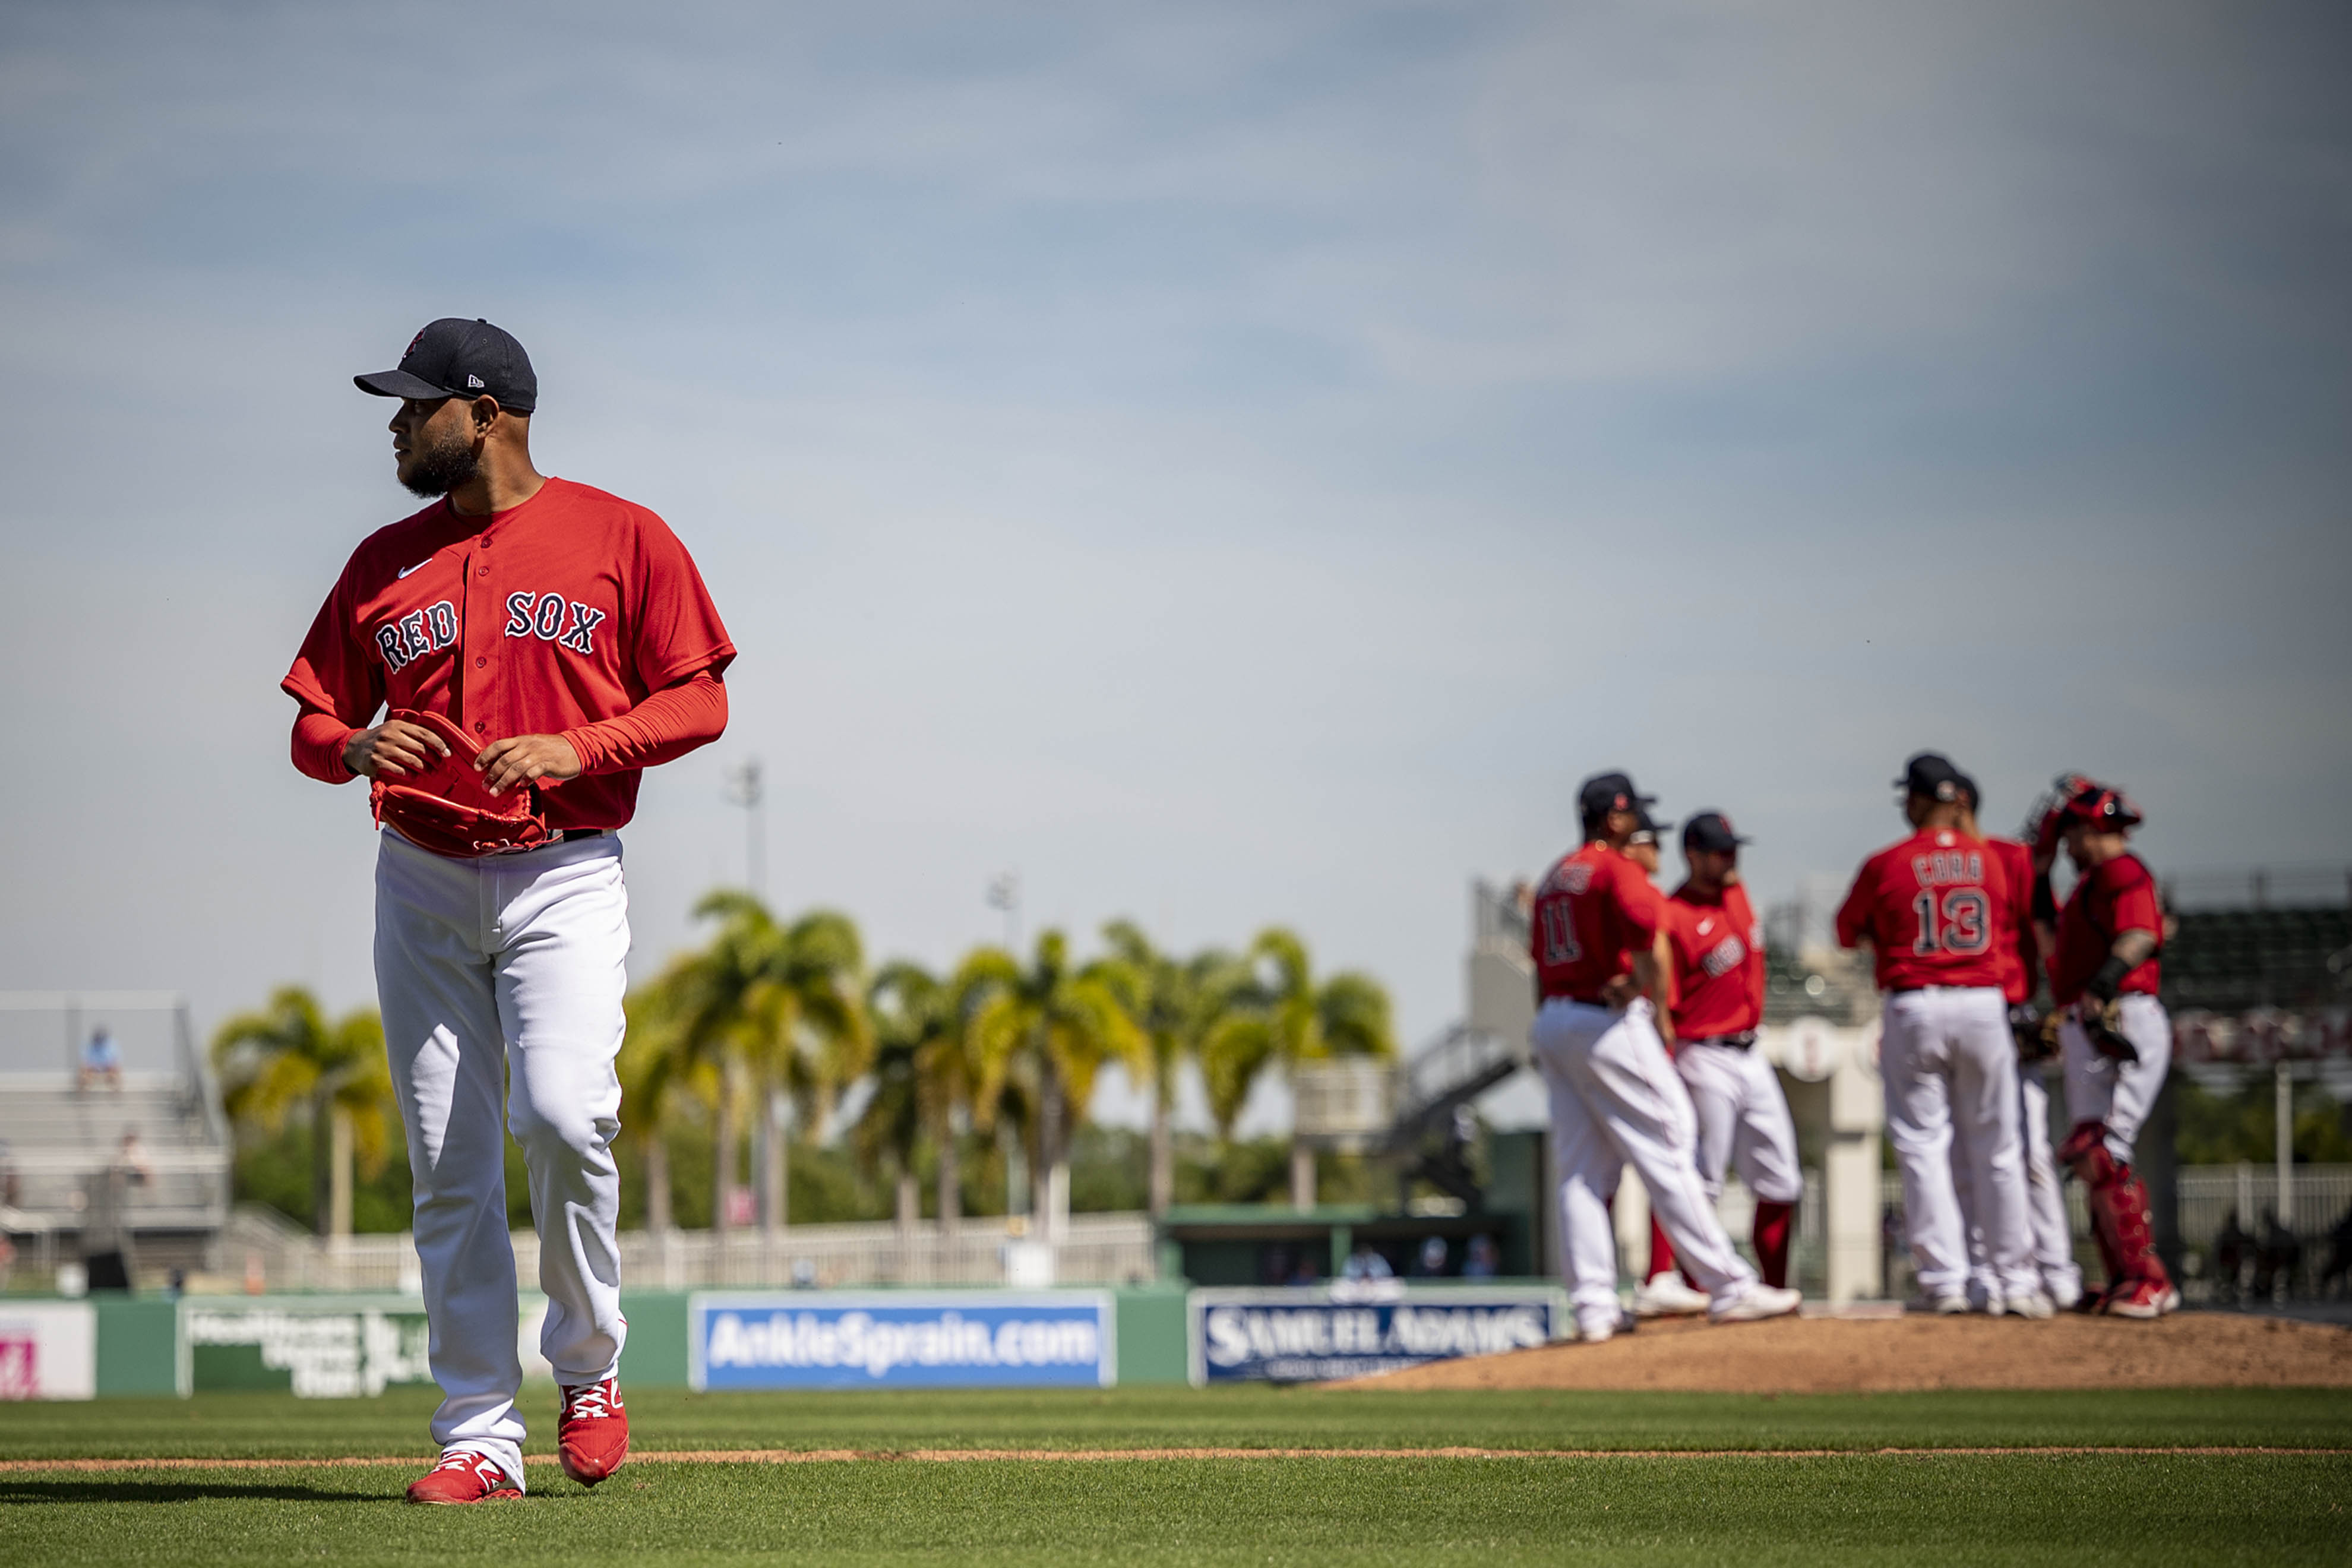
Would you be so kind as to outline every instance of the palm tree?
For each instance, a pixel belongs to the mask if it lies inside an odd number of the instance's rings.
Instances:
[[[1299,1064],[1344,1055],[1390,1059],[1396,1050],[1390,1000],[1380,982],[1358,972],[1343,972],[1318,984],[1305,943],[1296,934],[1277,926],[1260,932],[1249,951],[1254,977],[1247,990],[1234,996],[1235,1006],[1212,1026],[1202,1051],[1212,1112],[1223,1135],[1228,1137],[1259,1073],[1271,1064],[1287,1071]],[[1313,1150],[1294,1134],[1291,1196],[1297,1206],[1310,1206],[1314,1197]]]
[[[863,947],[853,921],[837,911],[815,910],[780,926],[758,899],[725,889],[705,896],[693,913],[721,921],[692,984],[698,1004],[694,1037],[716,1044],[723,1058],[719,1086],[718,1225],[725,1225],[725,1198],[734,1165],[734,1108],[743,1079],[750,1079],[756,1116],[761,1224],[772,1233],[786,1221],[785,1152],[773,1110],[780,1096],[791,1099],[805,1136],[820,1130],[838,1093],[866,1069],[874,1044],[863,1001]]]
[[[351,1234],[353,1156],[372,1175],[381,1169],[387,1152],[386,1113],[394,1100],[381,1021],[374,1008],[357,1009],[330,1026],[316,998],[301,986],[283,986],[272,994],[265,1009],[232,1016],[215,1032],[210,1051],[229,1116],[278,1132],[290,1105],[307,1101],[311,1134],[314,1226],[321,1237],[346,1237]]]
[[[923,1051],[941,1026],[937,980],[915,963],[899,962],[886,965],[869,986],[866,1005],[876,1040],[871,1077],[873,1090],[851,1132],[851,1144],[861,1167],[872,1175],[889,1166],[895,1177],[894,1215],[902,1237],[910,1233],[920,1212],[916,1162],[927,1119],[921,1062]]]
[[[1047,1240],[1059,1240],[1066,1229],[1069,1143],[1072,1122],[1084,1113],[1101,1067],[1117,1058],[1139,1075],[1149,1054],[1143,1033],[1121,1001],[1141,988],[1124,960],[1114,956],[1076,968],[1061,931],[1050,929],[1038,937],[1034,963],[1025,968],[1003,949],[982,948],[967,958],[958,971],[957,990],[971,1000],[966,1026],[980,1073],[974,1114],[985,1123],[1010,1096],[1024,1098],[1032,1108],[1033,1167],[1046,1176],[1043,1212]]]
[[[1205,1040],[1245,990],[1251,978],[1248,966],[1223,950],[1211,949],[1183,962],[1157,950],[1136,924],[1120,920],[1104,926],[1105,940],[1136,980],[1138,993],[1123,999],[1147,1040],[1152,1103],[1149,1139],[1148,1204],[1154,1217],[1165,1212],[1173,1198],[1172,1110],[1181,1062],[1199,1058]]]
[[[888,1110],[876,1114],[890,1118],[891,1139],[907,1135],[908,1130],[897,1119],[912,1111],[916,1136],[929,1136],[936,1154],[936,1208],[943,1233],[953,1234],[961,1218],[961,1181],[959,1119],[971,1115],[982,1075],[969,1020],[992,984],[993,970],[980,973],[962,971],[944,982],[916,964],[902,961],[885,965],[869,989],[867,1005],[877,1040],[877,1102],[901,1086],[898,1074],[904,1070],[905,1106],[893,1100]],[[894,1050],[905,1053],[905,1068],[885,1068]],[[904,1184],[910,1162],[900,1161],[902,1205],[908,1201]]]
[[[675,1223],[667,1125],[674,1100],[680,1089],[699,1089],[708,1097],[715,1085],[715,1072],[697,1055],[686,1026],[693,977],[686,972],[695,955],[673,961],[660,974],[631,993],[626,1001],[627,1030],[616,1066],[624,1089],[625,1114],[644,1149],[647,1228],[656,1236],[668,1232]]]

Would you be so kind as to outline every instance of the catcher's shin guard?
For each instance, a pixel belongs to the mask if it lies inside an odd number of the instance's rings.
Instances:
[[[1755,1206],[1752,1239],[1758,1260],[1759,1275],[1766,1285],[1776,1288],[1786,1288],[1795,1205],[1786,1202],[1759,1201]]]
[[[2078,1123],[2057,1153],[2084,1184],[2095,1233],[2108,1274],[2108,1298],[2135,1284],[2147,1283],[2169,1292],[2169,1276],[2155,1249],[2146,1187],[2130,1166],[2116,1161],[2105,1145],[2107,1130],[2103,1122]]]
[[[2108,1131],[2103,1121],[2077,1122],[2054,1154],[2084,1186],[2095,1241],[2100,1255],[2105,1275],[2105,1290],[2085,1295],[2083,1310],[2096,1311],[2103,1296],[2116,1289],[2126,1278],[2125,1259],[2118,1247],[2117,1231],[2109,1215],[2104,1194],[2119,1167],[2104,1143]]]

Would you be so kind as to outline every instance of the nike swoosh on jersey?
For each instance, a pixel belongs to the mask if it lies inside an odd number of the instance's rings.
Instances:
[[[430,563],[433,557],[429,556],[425,560],[407,568],[400,570],[395,574],[398,578],[404,579]]]

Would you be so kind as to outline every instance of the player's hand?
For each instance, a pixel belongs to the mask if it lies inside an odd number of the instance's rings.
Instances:
[[[1612,1009],[1627,1006],[1640,994],[1639,982],[1630,973],[1622,973],[1612,978],[1601,989],[1600,995],[1604,1005]]]
[[[405,720],[389,719],[382,725],[355,732],[345,742],[341,759],[352,774],[374,778],[382,776],[398,777],[428,771],[437,757],[446,757],[450,753],[446,742],[432,730]]]
[[[583,764],[573,747],[560,736],[541,734],[508,737],[493,742],[478,754],[474,763],[490,794],[497,795],[510,786],[547,779],[560,781],[579,777]]]

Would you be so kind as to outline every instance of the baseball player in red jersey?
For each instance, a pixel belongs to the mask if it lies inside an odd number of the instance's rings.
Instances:
[[[1766,985],[1762,931],[1737,868],[1740,839],[1722,813],[1693,816],[1682,827],[1682,847],[1689,873],[1665,906],[1673,971],[1675,1065],[1691,1097],[1696,1116],[1698,1168],[1710,1204],[1719,1199],[1727,1169],[1735,1167],[1757,1201],[1751,1237],[1762,1279],[1771,1286],[1786,1286],[1792,1221],[1803,1190],[1793,1121],[1777,1076],[1755,1050]]]
[[[329,784],[366,776],[379,822],[375,962],[389,1064],[407,1137],[433,1373],[446,1396],[431,1422],[442,1459],[407,1492],[412,1502],[467,1503],[522,1494],[517,1277],[507,1229],[503,1157],[508,1127],[524,1150],[548,1309],[541,1345],[560,1383],[559,1456],[568,1475],[592,1485],[617,1468],[627,1450],[627,1422],[614,1380],[625,1331],[619,1306],[616,1136],[628,925],[618,830],[632,816],[641,770],[715,740],[727,720],[721,674],[736,652],[685,548],[652,511],[533,468],[527,442],[537,380],[520,343],[488,322],[445,318],[418,332],[395,370],[355,377],[362,391],[401,400],[390,425],[399,481],[433,504],[363,540],[320,609],[282,687],[301,705],[292,734],[295,765]]]
[[[1880,1058],[1889,1136],[1901,1171],[1908,1236],[1919,1282],[1921,1309],[1948,1314],[1969,1311],[1967,1237],[1954,1175],[1955,1149],[1972,1185],[1990,1268],[2000,1293],[1987,1300],[1986,1310],[2048,1318],[2054,1310],[2031,1263],[2015,1054],[1997,952],[2010,893],[2000,861],[1961,831],[1961,775],[1945,756],[1929,752],[1914,756],[1898,785],[1914,835],[1867,859],[1836,920],[1839,941],[1848,947],[1871,944],[1884,1004]]]
[[[2050,1100],[2044,1075],[2049,1031],[2033,1000],[2042,987],[2042,944],[2032,909],[2035,872],[2033,848],[2021,841],[1984,835],[1978,826],[1980,795],[1974,779],[1962,775],[1962,833],[1979,839],[2000,863],[2009,889],[1995,952],[2000,962],[2000,983],[2019,1057],[2021,1133],[2023,1138],[2032,1258],[2044,1289],[2059,1310],[2068,1310],[2081,1299],[2082,1284],[2050,1131]],[[1971,1187],[1962,1184],[1960,1194],[1969,1230],[1971,1301],[1982,1306],[1999,1292],[1988,1262]]]
[[[1750,1321],[1794,1312],[1801,1302],[1795,1292],[1762,1285],[1726,1237],[1696,1172],[1695,1115],[1654,1021],[1670,973],[1663,899],[1622,847],[1640,824],[1643,799],[1622,773],[1586,780],[1579,793],[1584,843],[1554,865],[1537,888],[1530,926],[1539,1006],[1531,1033],[1534,1058],[1549,1090],[1555,1168],[1559,1177],[1564,1263],[1580,1336],[1588,1342],[1606,1341],[1621,1325],[1615,1238],[1608,1209],[1625,1163],[1633,1163],[1686,1274],[1709,1295],[1715,1322]]]
[[[1677,1271],[1674,1248],[1653,1206],[1649,1218],[1649,1251],[1647,1266],[1633,1293],[1633,1310],[1636,1319],[1699,1315],[1709,1310],[1708,1295],[1689,1286]],[[1636,826],[1623,845],[1623,853],[1654,882],[1660,868],[1659,827],[1645,808],[1636,805]],[[1665,1042],[1670,1058],[1675,1055],[1675,1044],[1670,1037]]]
[[[2177,1309],[2181,1300],[2155,1248],[2146,1189],[2131,1166],[2136,1139],[2162,1088],[2172,1049],[2172,1026],[2158,997],[2164,918],[2154,876],[2128,846],[2127,833],[2143,819],[2137,809],[2119,790],[2090,783],[2064,805],[2060,831],[2079,879],[2059,917],[2056,951],[2051,974],[2053,1004],[2061,1010],[2060,1039],[2072,1131],[2057,1153],[2084,1184],[2108,1282],[2089,1310],[2136,1319],[2154,1319]]]

